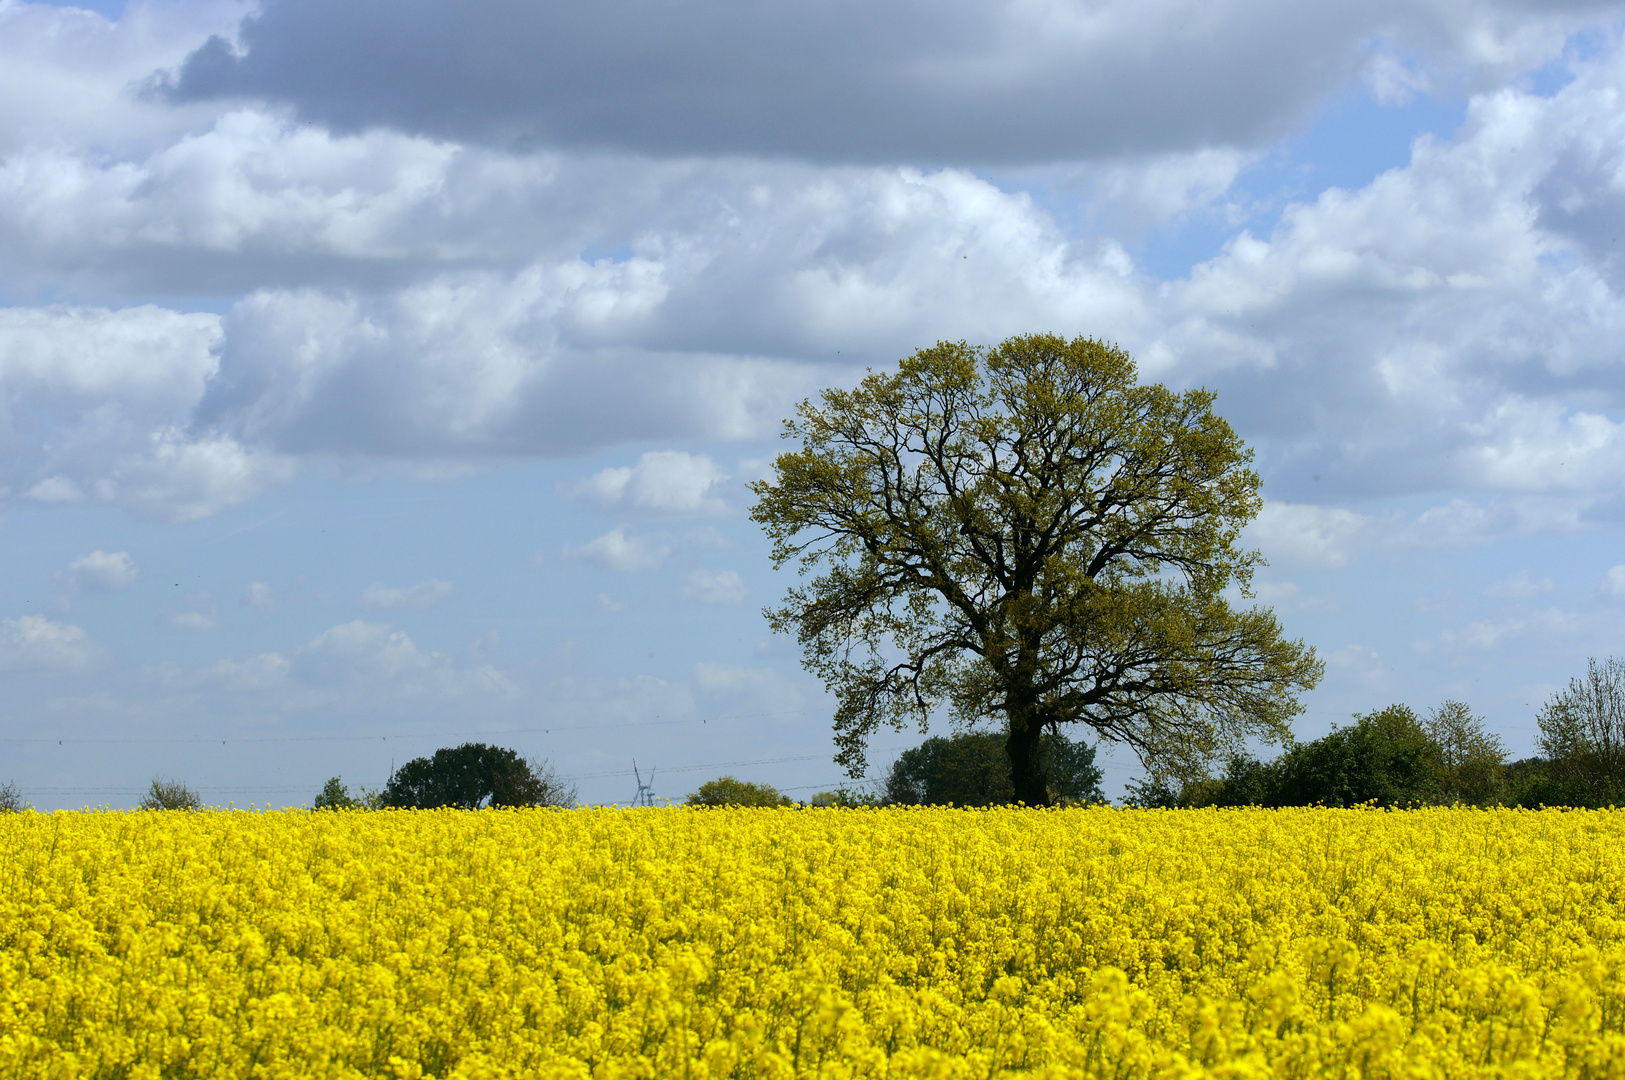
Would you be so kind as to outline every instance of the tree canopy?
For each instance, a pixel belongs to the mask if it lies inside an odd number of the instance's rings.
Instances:
[[[686,798],[686,805],[694,807],[722,807],[729,806],[752,807],[772,807],[793,805],[791,800],[771,785],[740,780],[731,776],[724,776],[703,784]]]
[[[1536,718],[1539,731],[1537,746],[1555,788],[1553,801],[1576,805],[1601,806],[1625,802],[1625,661],[1611,657],[1604,661],[1590,658],[1585,676],[1571,680],[1569,686],[1553,695]]]
[[[1039,735],[1067,724],[1084,724],[1104,739],[1125,743],[1158,768],[1187,773],[1250,736],[1283,742],[1300,707],[1295,694],[1316,684],[1322,668],[1312,649],[1285,638],[1269,609],[1232,607],[1225,592],[1233,586],[1246,598],[1259,553],[1237,547],[1241,530],[1262,506],[1250,452],[1212,407],[1213,393],[1143,384],[1128,353],[1099,341],[1032,334],[991,347],[945,342],[913,354],[893,372],[872,372],[853,390],[831,389],[800,406],[783,433],[802,446],[775,459],[772,479],[755,482],[753,516],[772,540],[775,567],[796,561],[804,574],[823,571],[767,612],[774,629],[798,634],[807,666],[836,694],[836,759],[855,777],[864,771],[868,736],[882,725],[926,727],[930,712],[944,703],[967,724],[990,717],[1003,721],[1014,793],[1030,805],[1050,802],[1039,754]]]
[[[1003,734],[991,732],[963,732],[950,737],[928,737],[920,746],[904,751],[895,762],[885,784],[884,798],[887,803],[980,806],[1007,804],[1015,799]],[[1100,784],[1104,771],[1094,763],[1094,747],[1050,731],[1040,739],[1040,762],[1052,800],[1069,804],[1105,803]]]
[[[547,766],[529,763],[513,750],[480,743],[466,743],[456,747],[437,750],[432,757],[415,758],[395,770],[383,792],[384,805],[403,808],[455,807],[474,810],[483,806],[554,806],[574,803],[574,789],[562,784]]]

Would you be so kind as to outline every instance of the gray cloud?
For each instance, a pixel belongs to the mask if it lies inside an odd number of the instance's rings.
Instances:
[[[1386,40],[1429,54],[1446,69],[1515,69],[1548,59],[1581,17],[1618,9],[1599,2],[1348,0],[1307,5],[1288,0],[1132,0],[993,5],[902,0],[831,0],[747,7],[716,0],[681,5],[625,0],[582,5],[505,2],[268,0],[239,26],[235,42],[214,35],[158,87],[171,101],[253,97],[292,104],[301,116],[348,131],[382,125],[459,140],[616,149],[661,156],[737,154],[852,162],[1045,162],[1221,145],[1260,145],[1298,124],[1324,97],[1372,62],[1371,43]]]

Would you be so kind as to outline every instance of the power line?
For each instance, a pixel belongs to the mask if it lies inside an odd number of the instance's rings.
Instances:
[[[667,772],[683,772],[787,763],[824,759],[826,754],[815,754],[669,767]],[[191,789],[199,793],[222,794],[281,794],[307,792],[320,784],[304,784],[293,786],[280,786],[272,787],[255,785],[199,786]],[[148,789],[140,787],[47,787],[30,789],[30,794],[55,795],[90,795],[141,794]],[[624,776],[624,768],[588,774],[576,774],[559,777],[568,781]],[[907,746],[871,747],[874,752],[883,753],[911,748]],[[779,789],[784,791],[801,790],[812,787],[822,787],[827,785],[802,785],[796,787]],[[866,777],[864,781],[878,778]]]
[[[807,714],[825,711],[821,709],[804,709],[705,717],[598,724],[561,725],[480,731],[428,732],[310,736],[276,736],[217,739],[211,738],[100,738],[0,737],[0,743],[78,745],[179,744],[211,744],[217,741],[222,745],[233,743],[257,744],[286,742],[385,741],[392,739],[440,739],[470,736],[489,736],[538,733],[549,734],[553,731],[595,731],[622,728],[664,726]]]

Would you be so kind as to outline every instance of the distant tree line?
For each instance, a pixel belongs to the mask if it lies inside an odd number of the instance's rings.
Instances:
[[[1625,660],[1589,661],[1587,673],[1551,698],[1538,715],[1537,756],[1508,763],[1506,747],[1462,701],[1447,701],[1424,716],[1400,704],[1354,717],[1354,722],[1312,742],[1290,744],[1280,756],[1266,762],[1246,753],[1231,754],[1221,775],[1191,777],[1177,783],[1156,775],[1130,787],[1129,804],[1152,807],[1354,805],[1402,806],[1429,805],[1600,807],[1625,804]]]
[[[878,792],[845,788],[818,793],[807,802],[809,806],[916,805],[951,805],[975,808],[1016,802],[1003,733],[967,732],[948,737],[934,737],[900,755]],[[1053,804],[1080,805],[1106,802],[1100,784],[1103,772],[1094,762],[1095,748],[1057,733],[1046,733],[1041,740],[1040,759]],[[798,805],[771,785],[747,782],[726,776],[707,782],[686,798],[687,805],[765,807]]]
[[[1219,774],[1172,779],[1156,775],[1129,786],[1128,805],[1141,807],[1427,805],[1596,807],[1625,805],[1625,659],[1592,660],[1586,672],[1546,702],[1537,717],[1536,756],[1509,762],[1506,747],[1462,701],[1447,701],[1423,716],[1401,703],[1366,714],[1314,741],[1290,743],[1280,755],[1267,761],[1243,752],[1229,756]],[[467,742],[408,762],[393,772],[383,789],[351,793],[340,777],[330,778],[312,802],[317,810],[403,808],[573,806],[577,792],[545,761],[527,760],[511,749]],[[974,731],[930,739],[902,754],[875,790],[841,787],[811,796],[809,806],[923,805],[988,806],[1016,802],[1004,734]],[[1041,736],[1039,761],[1051,805],[1105,803],[1094,747],[1052,731]],[[685,800],[689,806],[798,806],[773,786],[724,776],[703,784]],[[141,810],[197,810],[204,804],[198,794],[178,780],[155,778],[139,802]],[[0,813],[22,811],[27,805],[15,782],[0,783]]]

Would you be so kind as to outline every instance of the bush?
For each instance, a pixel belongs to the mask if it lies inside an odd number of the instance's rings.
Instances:
[[[686,797],[686,805],[693,807],[772,807],[793,805],[792,801],[770,785],[741,781],[729,775],[701,784],[700,789]]]
[[[413,759],[394,772],[383,791],[382,804],[393,807],[424,809],[442,807],[477,809],[484,805],[514,807],[574,805],[575,789],[561,782],[546,762],[534,763],[521,758],[514,750],[477,743],[466,743],[456,747],[437,750],[433,756]]]
[[[1004,734],[967,731],[948,738],[934,737],[900,755],[887,778],[883,798],[887,804],[983,806],[1008,804],[1015,801]],[[1052,800],[1066,805],[1106,801],[1099,785],[1103,772],[1094,763],[1095,748],[1050,732],[1040,739],[1040,762]]]
[[[843,786],[833,791],[820,792],[808,799],[808,805],[814,807],[837,807],[852,808],[879,805],[880,799],[873,793]]]
[[[0,813],[9,813],[20,812],[26,808],[26,804],[23,799],[20,791],[14,781],[9,780],[0,787]]]
[[[138,809],[147,810],[198,810],[203,806],[200,797],[182,782],[159,777],[155,777],[138,804]]]

